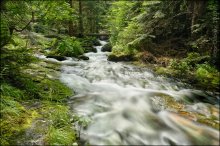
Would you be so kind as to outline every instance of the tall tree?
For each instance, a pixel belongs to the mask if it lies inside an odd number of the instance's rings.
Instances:
[[[83,31],[84,33],[83,27],[83,23],[82,10],[82,2],[83,1],[79,0],[79,31],[80,29],[79,37],[83,37]]]
[[[74,25],[73,27],[74,23],[73,25],[73,20],[69,20],[69,34],[70,36],[74,36]],[[69,0],[70,8],[73,9],[73,1],[71,0]]]

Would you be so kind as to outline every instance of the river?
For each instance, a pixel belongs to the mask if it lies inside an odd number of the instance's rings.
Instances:
[[[101,41],[102,46],[96,46],[98,53],[86,53],[85,55],[91,58],[87,61],[69,58],[63,62],[60,80],[75,91],[76,95],[68,100],[68,104],[73,112],[84,118],[88,125],[84,128],[79,130],[81,139],[92,145],[180,145],[192,145],[190,144],[207,145],[214,144],[219,145],[219,131],[209,126],[200,123],[196,121],[197,117],[189,115],[200,115],[206,117],[214,116],[210,109],[215,109],[215,120],[219,125],[219,95],[215,96],[210,93],[194,89],[188,85],[165,77],[154,74],[150,69],[133,65],[128,63],[120,62],[111,62],[107,61],[107,52],[101,52],[101,47],[107,42]],[[185,112],[190,116],[185,117],[180,114]]]

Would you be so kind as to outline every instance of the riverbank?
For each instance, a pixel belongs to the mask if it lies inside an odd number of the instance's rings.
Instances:
[[[189,53],[186,57],[182,58],[178,57],[179,58],[168,56],[155,56],[150,53],[145,53],[141,52],[134,54],[127,54],[117,55],[113,52],[108,56],[108,60],[116,62],[121,61],[129,61],[134,62],[131,64],[137,65],[141,67],[148,67],[152,69],[153,71],[159,75],[163,75],[170,78],[174,78],[175,80],[187,83],[200,90],[205,90],[213,92],[218,92],[219,90],[219,84],[220,80],[219,76],[220,74],[218,70],[214,67],[209,64],[210,60],[209,56],[201,56],[200,54],[196,53]]]
[[[69,106],[66,104],[66,99],[74,95],[73,90],[69,88],[60,81],[61,63],[57,62],[52,62],[45,60],[39,59],[34,55],[41,52],[46,54],[45,48],[50,45],[53,39],[49,39],[40,34],[28,32],[18,33],[12,37],[13,43],[7,45],[1,51],[1,67],[4,68],[1,74],[1,110],[1,145],[58,145],[56,144],[70,145],[75,144],[76,146],[79,139],[78,134],[73,125],[74,122],[78,122],[80,118],[73,120],[73,113],[70,114]]]
[[[65,102],[65,99],[73,95],[72,90],[62,84],[59,80],[60,69],[60,65],[43,61],[38,59],[35,63],[32,63],[21,72],[23,72],[17,81],[19,85],[16,88],[15,84],[3,83],[1,86],[1,131],[2,135],[1,145],[12,145],[16,144],[37,145],[42,145],[67,144],[65,145],[73,144],[77,139],[76,133],[72,125],[71,120],[71,116],[68,107]],[[23,84],[25,86],[22,88]]]

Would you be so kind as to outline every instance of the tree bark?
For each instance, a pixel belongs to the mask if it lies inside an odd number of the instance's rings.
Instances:
[[[205,8],[207,1],[203,0],[193,0],[195,1],[190,1],[190,5],[191,17],[191,37],[195,36],[193,34],[193,32],[195,29],[194,25],[198,23],[197,22],[198,18],[202,16],[204,13]]]
[[[69,22],[69,34],[70,36],[74,36],[74,32],[73,21],[71,19]],[[73,1],[71,0],[69,0],[70,7],[73,8]]]
[[[0,3],[0,8],[1,14],[4,10],[5,12],[5,5],[6,1],[5,0],[1,0]]]
[[[79,33],[79,37],[83,37],[83,30],[84,32],[83,27],[82,12],[82,2],[83,1],[79,0],[79,28],[80,32]]]

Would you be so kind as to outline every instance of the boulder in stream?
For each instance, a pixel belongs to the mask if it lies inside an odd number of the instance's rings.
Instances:
[[[102,52],[111,52],[112,51],[112,47],[110,43],[108,43],[104,45],[101,49]]]
[[[89,60],[89,57],[82,55],[81,55],[77,57],[79,58],[77,59],[84,60]]]
[[[101,46],[101,44],[97,39],[92,41],[94,46]]]
[[[66,57],[62,56],[53,55],[49,55],[45,57],[48,58],[53,58],[59,61],[63,61],[66,60]]]
[[[91,46],[84,46],[84,53],[92,52],[97,53],[97,49]]]
[[[102,35],[104,36],[100,36],[99,39],[102,40],[108,40],[109,38],[109,36],[108,36]]]
[[[119,61],[133,61],[136,59],[131,55],[123,55],[117,56],[113,54],[110,54],[108,57],[108,61],[118,62]]]

